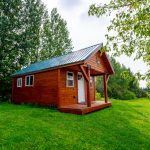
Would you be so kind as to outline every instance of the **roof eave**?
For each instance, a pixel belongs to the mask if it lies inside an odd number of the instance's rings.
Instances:
[[[12,78],[25,75],[39,73],[49,71],[62,68],[66,68],[65,67],[77,65],[84,64],[84,60],[80,61],[74,63],[71,63],[63,65],[50,68],[43,69],[41,70],[29,72],[20,74],[12,75],[11,76]]]

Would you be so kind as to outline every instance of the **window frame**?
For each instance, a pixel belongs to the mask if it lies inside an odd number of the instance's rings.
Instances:
[[[68,71],[66,73],[66,87],[74,87],[74,72]],[[73,85],[72,86],[68,85],[68,81],[70,80],[73,81]],[[68,77],[68,73],[72,73],[72,79],[69,79]]]
[[[26,75],[28,76],[25,76],[25,86],[30,87],[30,86],[34,86],[34,75],[30,75]],[[27,85],[26,82],[27,84],[26,80],[27,82],[27,77],[29,77],[29,84],[30,82],[30,77],[32,76],[33,78],[33,80],[32,85]]]
[[[22,77],[18,78],[17,77],[17,87],[22,87],[22,83]],[[18,84],[19,82],[20,80],[21,82],[20,82],[21,84],[21,85]]]

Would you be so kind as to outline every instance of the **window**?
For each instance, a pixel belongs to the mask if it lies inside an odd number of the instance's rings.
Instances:
[[[96,57],[96,62],[99,67],[100,65],[100,61],[98,57]]]
[[[17,87],[22,87],[22,78],[17,78]]]
[[[73,72],[67,72],[67,87],[74,87],[74,76]]]
[[[34,76],[32,75],[28,75],[30,76],[26,76],[25,79],[25,85],[28,86],[33,86]]]
[[[92,87],[93,83],[93,77],[90,77],[90,87]]]

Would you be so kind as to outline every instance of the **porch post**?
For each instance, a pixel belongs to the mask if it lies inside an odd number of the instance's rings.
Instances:
[[[87,65],[87,74],[88,78],[87,83],[87,106],[90,107],[91,107],[90,93],[90,70],[91,66],[89,65]]]
[[[107,91],[107,81],[108,77],[105,73],[103,76],[104,86],[104,98],[106,104],[108,102]]]

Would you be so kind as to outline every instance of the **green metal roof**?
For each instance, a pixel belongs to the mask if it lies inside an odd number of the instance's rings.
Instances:
[[[99,44],[95,45],[76,51],[72,52],[71,52],[68,54],[56,57],[43,61],[32,64],[29,66],[19,71],[12,75],[12,76],[16,76],[20,75],[34,72],[47,69],[52,68],[59,67],[57,66],[62,66],[75,63],[80,62],[85,60],[89,57],[96,51],[102,47],[102,43]]]

